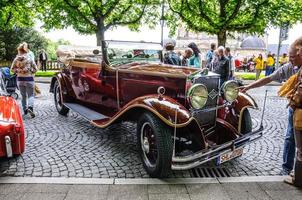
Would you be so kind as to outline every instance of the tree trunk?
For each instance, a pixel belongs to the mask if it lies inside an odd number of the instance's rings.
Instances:
[[[218,46],[224,46],[225,48],[226,40],[226,31],[225,30],[221,30],[221,31],[217,33],[218,42]]]
[[[97,36],[97,46],[101,46],[102,52],[102,56],[103,60],[107,65],[109,64],[108,57],[107,49],[105,41],[105,29],[104,24],[102,21],[97,27],[96,38]]]

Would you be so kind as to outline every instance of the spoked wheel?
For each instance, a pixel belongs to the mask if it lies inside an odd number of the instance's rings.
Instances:
[[[58,82],[56,82],[54,88],[54,99],[56,110],[57,110],[59,114],[66,116],[68,114],[69,110],[70,109],[65,106],[62,101],[61,95],[61,91],[60,86]]]
[[[165,177],[168,175],[171,169],[172,155],[173,149],[171,133],[172,134],[171,128],[167,126],[160,120],[157,117],[150,113],[144,113],[140,118],[138,122],[137,129],[137,139],[140,153],[143,163],[144,167],[148,173],[152,177],[159,177],[157,178]]]

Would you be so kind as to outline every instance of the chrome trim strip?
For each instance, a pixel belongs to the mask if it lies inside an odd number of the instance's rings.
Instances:
[[[204,160],[199,160],[194,162],[185,164],[181,163],[172,163],[171,168],[173,170],[186,170],[191,169],[209,161],[219,157],[221,155],[232,151],[232,148],[231,148],[224,151],[223,151],[216,155],[210,157],[210,155],[202,159]],[[249,140],[248,142],[238,146],[237,148],[244,147],[246,144],[251,142],[255,140],[260,138],[262,136],[262,132],[261,134]],[[212,151],[211,153],[213,153]]]
[[[263,127],[258,127],[260,128],[256,130],[246,134],[243,136],[239,138],[224,144],[215,149],[210,150],[212,149],[207,150],[207,152],[201,151],[188,156],[178,157],[172,157],[172,162],[176,162],[180,163],[185,162],[189,162],[193,161],[197,159],[202,159],[200,158],[205,157],[209,158],[206,160],[208,161],[214,158],[211,157],[210,159],[209,156],[210,154],[218,152],[226,148],[232,147],[237,144],[245,140],[250,139],[251,139],[251,137],[255,135],[257,138],[262,136]],[[253,140],[249,140],[249,142],[251,141]],[[260,135],[256,135],[257,134],[258,134]]]
[[[117,105],[119,111],[120,109],[120,105],[119,90],[119,72],[118,74],[119,70],[117,67],[116,72],[116,85],[117,99]]]
[[[5,139],[5,146],[8,159],[9,157],[10,159],[13,155],[12,149],[11,138],[9,136],[5,136],[4,141]]]

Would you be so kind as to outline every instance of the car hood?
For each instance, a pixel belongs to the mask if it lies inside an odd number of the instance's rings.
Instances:
[[[5,96],[0,96],[0,123],[10,122],[16,122],[16,121],[18,117],[18,113],[19,111],[18,106],[16,102],[13,98]]]
[[[126,70],[130,70],[134,72],[151,73],[155,73],[171,75],[178,76],[186,77],[195,72],[199,70],[196,68],[191,67],[175,66],[171,65],[167,65],[160,63],[151,63],[153,64],[147,63],[130,63],[132,64],[125,65],[119,69]]]

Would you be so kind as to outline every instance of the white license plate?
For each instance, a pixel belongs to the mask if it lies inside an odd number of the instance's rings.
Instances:
[[[218,164],[221,164],[234,158],[241,156],[243,153],[243,148],[240,148],[236,149],[233,151],[226,153],[222,155],[218,158]]]

